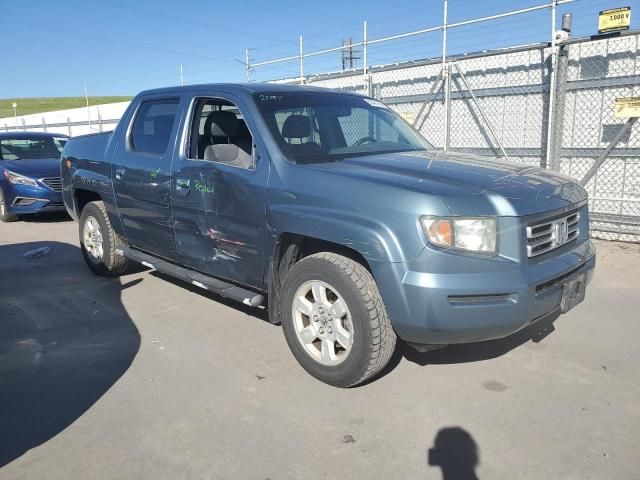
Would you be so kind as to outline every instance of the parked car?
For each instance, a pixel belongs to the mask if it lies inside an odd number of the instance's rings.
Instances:
[[[570,178],[539,168],[435,150],[408,123],[377,100],[354,94],[308,87],[265,84],[232,85],[224,84],[150,90],[137,95],[113,132],[72,138],[64,148],[62,171],[64,202],[70,214],[79,221],[80,244],[87,266],[98,275],[120,275],[131,260],[251,306],[268,305],[270,322],[281,323],[291,352],[309,373],[328,384],[343,387],[357,385],[377,374],[387,364],[399,338],[421,350],[503,337],[551,315],[566,311],[582,301],[595,266],[595,249],[590,239],[586,191]]]
[[[65,212],[65,208],[62,199],[62,187],[60,175],[60,156],[63,148],[68,138],[66,135],[36,132],[8,132],[0,134],[0,221],[7,222],[16,220],[18,215],[57,211]]]

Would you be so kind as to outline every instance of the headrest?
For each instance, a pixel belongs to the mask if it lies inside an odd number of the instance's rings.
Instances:
[[[309,116],[304,115],[294,114],[286,118],[282,128],[282,136],[285,138],[305,138],[310,137],[311,131]]]
[[[232,111],[213,111],[208,116],[205,122],[204,131],[205,135],[209,134],[215,137],[233,137],[237,135],[239,127],[238,117]]]

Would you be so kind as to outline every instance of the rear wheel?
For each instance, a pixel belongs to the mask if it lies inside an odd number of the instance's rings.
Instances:
[[[3,190],[0,187],[0,221],[5,222],[12,222],[17,220],[17,216],[9,214],[7,207]]]
[[[338,387],[348,387],[357,385],[378,374],[390,359],[395,347],[396,339],[375,281],[369,271],[356,261],[334,253],[323,252],[306,257],[294,265],[289,271],[282,287],[281,306],[283,331],[291,351],[305,370],[323,382]]]
[[[115,251],[122,248],[124,244],[112,228],[103,201],[95,201],[87,204],[82,211],[79,223],[79,233],[81,248],[86,264],[97,276],[117,276],[123,274],[128,266],[128,260],[123,256]]]

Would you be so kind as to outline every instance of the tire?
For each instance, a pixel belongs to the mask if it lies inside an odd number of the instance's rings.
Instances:
[[[0,221],[7,223],[16,221],[18,217],[14,215],[8,213],[5,201],[4,192],[0,187]]]
[[[111,226],[104,203],[100,201],[95,201],[87,204],[82,210],[79,223],[79,237],[82,253],[85,261],[90,270],[96,275],[110,277],[118,276],[126,272],[129,262],[125,257],[116,253],[116,249],[122,249],[124,244]],[[97,230],[97,234],[92,236],[92,232]]]
[[[304,258],[292,266],[283,283],[280,308],[284,335],[293,354],[304,369],[314,377],[330,385],[343,388],[358,385],[378,374],[388,363],[394,351],[397,339],[390,322],[375,281],[370,272],[359,263],[351,259],[334,253],[322,252]]]

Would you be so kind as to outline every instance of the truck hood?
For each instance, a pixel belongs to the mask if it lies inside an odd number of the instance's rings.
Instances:
[[[384,154],[346,158],[335,162],[313,165],[318,168],[370,181],[416,190],[436,196],[445,203],[453,215],[484,215],[523,216],[557,209],[585,201],[587,197],[586,191],[571,178],[549,170],[465,154],[422,151]]]
[[[0,162],[0,167],[15,173],[36,179],[50,177],[61,177],[60,157],[56,158],[38,159],[29,159],[13,160],[9,161],[5,160]]]

